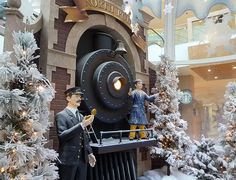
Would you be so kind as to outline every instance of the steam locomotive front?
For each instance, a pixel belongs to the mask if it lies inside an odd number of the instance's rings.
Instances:
[[[131,102],[128,97],[128,92],[130,88],[133,88],[133,83],[134,64],[132,64],[133,60],[129,61],[128,56],[122,53],[126,51],[122,45],[117,43],[112,36],[97,29],[89,29],[84,33],[79,42],[77,48],[76,86],[80,86],[84,94],[84,100],[81,107],[85,114],[90,114],[92,109],[96,109],[97,113],[94,121],[92,125],[94,132],[90,136],[93,142],[90,144],[97,159],[97,165],[93,168],[89,168],[87,179],[90,180],[101,180],[105,179],[110,180],[136,180],[137,176],[136,149],[139,147],[144,147],[156,144],[156,140],[152,138],[148,140],[129,141],[127,137],[129,132],[128,119],[129,111],[131,107]],[[97,135],[99,139],[99,142],[94,140]]]
[[[94,46],[93,47],[94,51],[90,52],[86,54],[81,58],[77,62],[77,72],[76,76],[77,82],[77,86],[80,86],[84,94],[84,99],[83,108],[86,114],[89,114],[94,107],[97,111],[96,118],[93,125],[96,132],[97,131],[127,129],[127,117],[130,107],[130,102],[128,99],[128,93],[129,89],[132,85],[133,80],[133,76],[131,71],[130,66],[125,58],[120,53],[115,50],[112,50],[114,46],[114,41],[111,36],[104,33],[96,33],[96,37],[93,42]]]

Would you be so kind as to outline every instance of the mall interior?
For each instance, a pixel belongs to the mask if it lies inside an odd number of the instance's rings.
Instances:
[[[95,50],[108,47],[112,49],[117,42],[122,42],[121,46],[125,49],[126,53],[121,55],[127,60],[134,79],[142,79],[147,93],[151,95],[151,89],[155,86],[156,76],[156,67],[162,55],[169,57],[176,65],[178,69],[179,88],[184,94],[179,106],[182,118],[188,122],[187,134],[194,139],[199,139],[203,133],[207,137],[217,137],[219,123],[225,123],[222,117],[225,100],[224,96],[227,84],[236,80],[236,5],[233,1],[213,0],[161,0],[136,0],[134,6],[132,0],[52,0],[48,1],[38,0],[22,0],[19,6],[14,0],[0,0],[0,54],[4,51],[12,51],[12,45],[13,41],[11,35],[13,31],[22,30],[32,31],[40,48],[38,53],[40,56],[38,66],[40,70],[52,83],[56,91],[56,95],[50,107],[52,114],[52,123],[56,113],[62,110],[66,106],[63,93],[65,89],[78,85],[79,78],[77,74],[80,59],[86,54]],[[138,174],[142,174],[146,170],[151,168],[152,163],[145,149],[140,148],[137,154],[138,162],[142,162],[138,167]],[[57,149],[58,143],[55,127],[51,127],[48,137],[52,148]],[[108,44],[101,43],[108,38]],[[148,117],[153,116],[148,112]]]

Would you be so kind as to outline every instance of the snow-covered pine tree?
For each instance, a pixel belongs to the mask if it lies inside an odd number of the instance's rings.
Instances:
[[[202,134],[201,140],[199,141],[195,140],[193,145],[194,153],[193,153],[191,158],[188,159],[188,163],[183,169],[183,171],[187,174],[195,176],[199,180],[224,180],[227,164],[223,157],[223,150],[221,146],[217,145],[216,141],[210,138],[205,138]]]
[[[220,125],[221,137],[221,145],[223,146],[225,153],[224,155],[226,160],[228,164],[227,171],[227,176],[226,178],[231,180],[236,179],[236,82],[230,82],[226,87],[225,98],[225,102],[223,110],[224,110],[223,118],[225,122],[227,122],[226,126],[222,124]]]
[[[189,137],[185,131],[187,128],[187,122],[180,118],[179,105],[179,100],[181,97],[182,93],[177,89],[179,80],[178,81],[177,74],[178,74],[177,69],[174,63],[167,58],[162,56],[160,62],[157,67],[157,77],[156,88],[151,89],[153,93],[157,94],[157,97],[154,103],[150,105],[151,112],[155,114],[154,127],[153,127],[157,135],[158,143],[155,147],[152,147],[151,153],[152,157],[164,158],[167,163],[171,166],[176,168],[180,168],[184,166],[187,158],[190,153],[191,148],[191,141]]]
[[[39,57],[33,55],[38,48],[36,42],[32,33],[28,32],[18,32],[13,34],[14,40],[14,54],[17,60],[16,64],[13,63],[10,56],[11,53],[7,52],[0,55],[0,139],[0,179],[4,180],[8,180],[12,179],[17,180],[52,180],[58,178],[57,168],[54,162],[57,158],[57,154],[54,150],[46,148],[45,145],[47,141],[44,135],[47,131],[49,127],[49,104],[54,96],[54,90],[49,82],[38,70],[34,60]]]

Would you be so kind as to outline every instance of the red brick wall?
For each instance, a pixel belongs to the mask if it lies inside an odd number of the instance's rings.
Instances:
[[[38,32],[34,34],[34,37],[36,41],[38,47],[40,47],[40,37],[41,31],[38,31]],[[41,73],[41,67],[39,65],[39,58],[38,58],[33,61],[36,63],[39,70]],[[40,48],[36,50],[34,54],[36,56],[40,55]]]
[[[149,89],[150,95],[152,91],[150,90],[155,87],[155,84],[157,79],[156,75],[157,77],[155,70],[154,70],[150,68],[149,69]],[[155,115],[151,113],[150,114],[150,119],[155,118]]]
[[[63,68],[57,67],[55,72],[52,72],[52,83],[55,83],[55,90],[56,92],[55,97],[51,103],[51,110],[54,111],[54,115],[55,115],[66,107],[67,103],[64,96],[64,91],[66,90],[66,86],[70,84],[70,74],[67,74],[67,69]],[[58,140],[56,131],[56,127],[55,126],[51,128],[49,134],[49,139],[52,139],[53,141],[53,148],[56,149],[58,148]]]
[[[150,90],[149,88],[150,91],[148,92],[151,92],[151,89],[155,87],[155,84],[157,79],[156,75],[157,77],[155,70],[154,70],[150,68],[149,69],[149,86]]]
[[[146,60],[146,53],[144,53],[141,49],[137,48],[139,55],[141,68],[141,72],[146,73],[145,64],[145,60],[146,62],[145,58]]]
[[[66,13],[63,10],[59,9],[59,14],[58,19],[55,19],[54,28],[58,30],[58,41],[53,46],[54,49],[65,52],[66,41],[69,33],[71,29],[74,25],[76,23],[64,23],[65,17],[66,17]],[[74,4],[73,0],[56,0],[56,4],[60,6],[74,6]]]
[[[75,5],[73,1],[74,0],[56,0],[56,4],[64,6],[74,6]]]

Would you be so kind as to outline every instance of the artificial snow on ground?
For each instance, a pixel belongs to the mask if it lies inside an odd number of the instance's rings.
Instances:
[[[171,170],[171,175],[169,176],[166,175],[166,168],[161,168],[163,169],[150,170],[143,173],[145,174],[137,179],[138,180],[196,180],[197,178],[192,176],[186,175],[180,172],[175,170]]]

